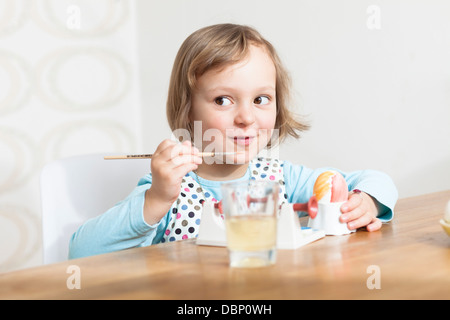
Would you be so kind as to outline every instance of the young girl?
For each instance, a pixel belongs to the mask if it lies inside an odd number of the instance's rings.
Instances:
[[[279,181],[282,195],[281,201],[296,202],[307,202],[312,195],[313,186],[317,177],[329,167],[314,170],[276,159],[264,159],[257,156],[264,147],[269,148],[289,135],[297,138],[308,126],[294,117],[289,108],[290,80],[272,45],[253,28],[231,24],[221,24],[203,28],[190,35],[182,45],[175,60],[170,83],[167,105],[167,115],[172,131],[183,129],[189,138],[182,143],[171,140],[163,140],[157,148],[151,161],[151,173],[142,178],[133,192],[124,200],[103,214],[88,221],[71,237],[69,258],[74,258],[171,241],[197,237],[201,219],[202,203],[206,200],[217,201],[221,199],[220,185],[224,182],[257,179]],[[397,199],[397,191],[391,179],[383,173],[370,170],[343,173],[350,190],[359,190],[350,194],[348,200],[341,208],[341,221],[347,223],[350,229],[365,227],[369,232],[380,229],[383,221],[389,221],[393,216],[393,208]],[[209,159],[198,155],[203,151],[227,152]]]

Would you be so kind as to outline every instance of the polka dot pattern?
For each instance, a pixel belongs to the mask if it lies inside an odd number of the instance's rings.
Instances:
[[[187,174],[182,180],[180,195],[171,208],[171,215],[168,227],[165,231],[161,242],[168,242],[193,238],[197,237],[201,221],[202,205],[205,200],[209,200],[214,202],[218,202],[207,189],[202,192],[202,188],[196,180]],[[277,181],[280,185],[280,195],[279,200],[280,204],[287,200],[283,175],[283,162],[277,159],[257,158],[250,163],[251,180],[258,180]]]

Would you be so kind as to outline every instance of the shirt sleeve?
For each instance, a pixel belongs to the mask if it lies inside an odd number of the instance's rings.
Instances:
[[[328,167],[316,169],[312,169],[299,165],[294,165],[286,160],[283,165],[284,169],[284,175],[286,187],[286,191],[289,203],[306,203],[313,194],[313,187],[316,180],[321,173],[328,170],[334,170],[340,172],[344,177],[348,185],[349,190],[358,189],[370,195],[376,200],[376,204],[378,208],[378,218],[384,222],[392,220],[394,215],[394,207],[398,197],[398,192],[396,187],[391,178],[385,173],[375,170],[363,170],[351,172],[344,172],[334,168]]]
[[[69,259],[77,258],[110,252],[136,247],[146,246],[160,241],[160,236],[164,231],[167,216],[154,225],[150,225],[145,222],[143,215],[143,210],[146,190],[151,187],[151,174],[140,179],[137,186],[128,197],[104,213],[85,222],[72,236],[69,246]]]

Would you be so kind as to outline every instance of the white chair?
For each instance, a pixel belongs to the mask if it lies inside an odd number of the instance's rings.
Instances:
[[[138,159],[134,160],[103,160],[104,155],[96,154],[77,156],[54,161],[44,166],[40,178],[43,239],[43,260],[45,264],[67,260],[69,242],[72,235],[84,221],[101,214],[128,196],[136,186],[140,178],[150,171],[150,164],[149,160]]]

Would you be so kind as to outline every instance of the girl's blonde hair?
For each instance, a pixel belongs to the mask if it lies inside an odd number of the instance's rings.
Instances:
[[[208,70],[225,67],[237,63],[247,56],[250,44],[265,48],[276,68],[276,93],[277,115],[274,129],[278,129],[279,141],[283,141],[287,135],[299,138],[299,133],[308,129],[309,125],[296,119],[289,109],[291,97],[291,81],[288,73],[283,66],[273,46],[261,36],[259,32],[248,26],[232,24],[217,24],[200,29],[190,35],[182,44],[175,59],[169,87],[167,103],[167,117],[172,131],[179,129],[187,129],[193,138],[193,125],[189,119],[191,107],[191,93],[196,84],[196,80]]]

